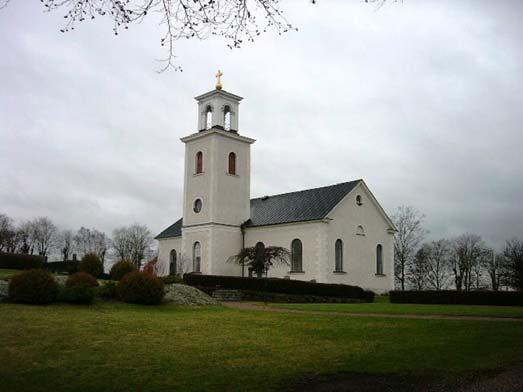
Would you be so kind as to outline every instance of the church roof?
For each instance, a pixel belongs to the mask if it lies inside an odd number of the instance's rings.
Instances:
[[[170,226],[164,230],[157,236],[156,235],[155,239],[160,239],[173,237],[177,237],[181,236],[182,220],[184,218],[180,218],[180,219]]]
[[[245,224],[246,227],[256,227],[286,223],[301,222],[323,219],[361,180],[354,180],[356,181],[347,182],[323,187],[252,199],[250,202],[250,218]],[[155,239],[158,239],[181,236],[182,219],[179,220],[159,234]]]

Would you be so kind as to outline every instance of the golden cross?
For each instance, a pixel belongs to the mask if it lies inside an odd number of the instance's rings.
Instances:
[[[221,90],[223,86],[222,85],[221,80],[221,76],[223,76],[223,72],[222,74],[221,70],[218,70],[217,74],[215,75],[217,79],[216,84],[216,89]]]

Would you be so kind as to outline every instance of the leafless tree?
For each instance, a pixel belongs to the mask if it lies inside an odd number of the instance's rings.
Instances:
[[[409,269],[409,273],[407,276],[408,281],[411,285],[413,289],[418,290],[422,290],[426,288],[427,279],[428,271],[428,262],[430,250],[429,246],[425,245],[420,247],[416,253],[413,259]]]
[[[154,15],[165,29],[159,42],[162,47],[166,47],[167,53],[162,70],[172,67],[181,71],[181,66],[175,64],[175,53],[174,48],[175,42],[181,39],[205,39],[211,36],[222,37],[229,48],[238,48],[245,42],[253,42],[259,35],[272,29],[280,35],[290,30],[295,30],[284,16],[278,0],[121,0],[40,0],[47,11],[63,10],[65,23],[60,31],[64,33],[73,30],[80,24],[100,18],[108,19],[112,22],[114,35],[118,35],[121,30],[142,22],[147,16]],[[7,4],[8,0],[0,0],[0,6]]]
[[[103,262],[105,258],[107,251],[110,246],[110,240],[104,233],[99,231],[95,229],[89,229],[82,226],[76,233],[73,238],[73,242],[75,250],[77,250],[81,256],[91,252],[96,253],[100,258]]]
[[[0,214],[0,252],[4,252],[9,251],[9,246],[12,241],[15,234],[15,229],[13,219],[4,214]]]
[[[58,231],[57,227],[49,218],[45,217],[39,217],[29,222],[29,236],[31,239],[37,253],[45,258],[47,256],[52,246],[54,246],[57,236]]]
[[[490,249],[486,254],[484,260],[484,267],[489,276],[491,289],[495,291],[500,289],[503,283],[503,279],[505,275],[506,260],[503,254],[497,253],[494,249]]]
[[[439,241],[434,241],[427,245],[428,249],[427,264],[427,283],[428,287],[436,290],[440,290],[446,287],[448,282],[450,271],[450,245],[448,240],[440,239]]]
[[[507,285],[512,288],[516,290],[523,291],[523,241],[515,238],[506,242],[504,252],[504,256],[506,260],[505,273],[505,280]]]
[[[153,237],[147,227],[142,225],[135,224],[128,227],[122,227],[118,228],[113,231],[113,247],[117,255],[121,259],[129,259],[139,268],[144,258],[152,254]]]
[[[73,230],[63,230],[59,235],[58,237],[57,244],[63,257],[63,261],[65,261],[69,260],[70,255],[73,250],[73,243],[74,235],[72,231]]]
[[[398,230],[394,236],[395,277],[397,284],[401,290],[405,290],[405,286],[407,282],[408,271],[412,262],[416,252],[427,232],[423,227],[424,215],[410,206],[399,206],[392,218]]]
[[[474,283],[473,274],[476,264],[481,263],[481,258],[483,257],[486,247],[483,241],[479,235],[471,234],[464,234],[454,239],[452,247],[452,268],[454,275],[455,286],[457,290],[461,290],[470,291]]]

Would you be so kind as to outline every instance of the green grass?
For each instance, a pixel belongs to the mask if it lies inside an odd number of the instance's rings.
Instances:
[[[381,299],[374,303],[349,304],[270,304],[271,307],[299,310],[332,312],[353,313],[369,313],[392,314],[419,315],[439,315],[462,316],[477,316],[508,317],[523,318],[523,307],[495,306],[463,305],[437,305],[415,304],[400,304],[385,302],[382,297],[376,297]]]
[[[149,307],[107,302],[99,302],[89,307],[56,304],[42,307],[0,303],[0,378],[3,391],[226,391],[267,391],[276,390],[307,375],[345,371],[407,373],[445,375],[472,370],[500,367],[523,359],[523,323],[516,321],[467,321],[337,317],[326,315],[309,315],[235,310],[222,307],[190,308],[171,305]]]
[[[19,270],[9,269],[0,269],[0,280],[7,280],[9,279],[13,276],[24,271]]]

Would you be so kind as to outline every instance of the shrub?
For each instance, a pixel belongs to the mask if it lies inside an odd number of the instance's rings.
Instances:
[[[184,280],[179,276],[177,275],[167,275],[169,276],[165,276],[158,278],[162,280],[164,284],[185,284]]]
[[[0,252],[0,268],[5,269],[18,269],[22,270],[42,268],[44,264],[44,257],[40,256],[26,254],[4,253]]]
[[[152,276],[156,276],[156,267],[158,258],[156,257],[154,257],[154,258],[150,260],[145,264],[143,268],[143,272]]]
[[[93,287],[89,286],[77,285],[66,287],[63,290],[61,298],[64,302],[82,304],[91,304],[93,301],[95,292]]]
[[[440,291],[391,291],[389,294],[391,303],[408,303],[431,304],[455,304],[478,305],[522,306],[523,306],[523,292],[495,291],[470,291],[470,292],[450,290],[442,290]]]
[[[12,277],[9,282],[8,295],[11,301],[20,303],[39,304],[44,304],[51,303],[57,300],[59,290],[59,286],[51,274],[47,271],[40,269],[33,269],[21,273]]]
[[[128,273],[137,271],[137,269],[135,265],[131,262],[127,260],[120,260],[112,266],[110,272],[110,276],[112,280],[119,280]]]
[[[120,299],[125,302],[150,305],[160,304],[164,296],[164,283],[159,279],[142,272],[137,271],[126,274],[120,281],[117,286],[117,294]]]
[[[95,277],[97,277],[103,274],[103,264],[99,257],[94,253],[87,253],[82,259],[79,264],[78,269],[81,272],[85,272],[90,274]]]
[[[95,287],[99,286],[98,281],[90,274],[83,272],[78,272],[68,277],[65,284],[66,287],[80,286],[85,287]]]
[[[117,286],[116,282],[112,281],[108,281],[98,287],[97,292],[97,293],[101,298],[110,299],[116,298],[116,290]]]
[[[365,301],[372,302],[374,298],[374,293],[370,291],[365,291],[361,287],[339,284],[330,284],[318,283],[296,280],[272,278],[247,278],[226,276],[191,274],[184,274],[184,281],[189,285],[204,289],[209,288],[213,289],[218,288],[244,290],[299,295],[307,295],[327,297],[360,299]]]

